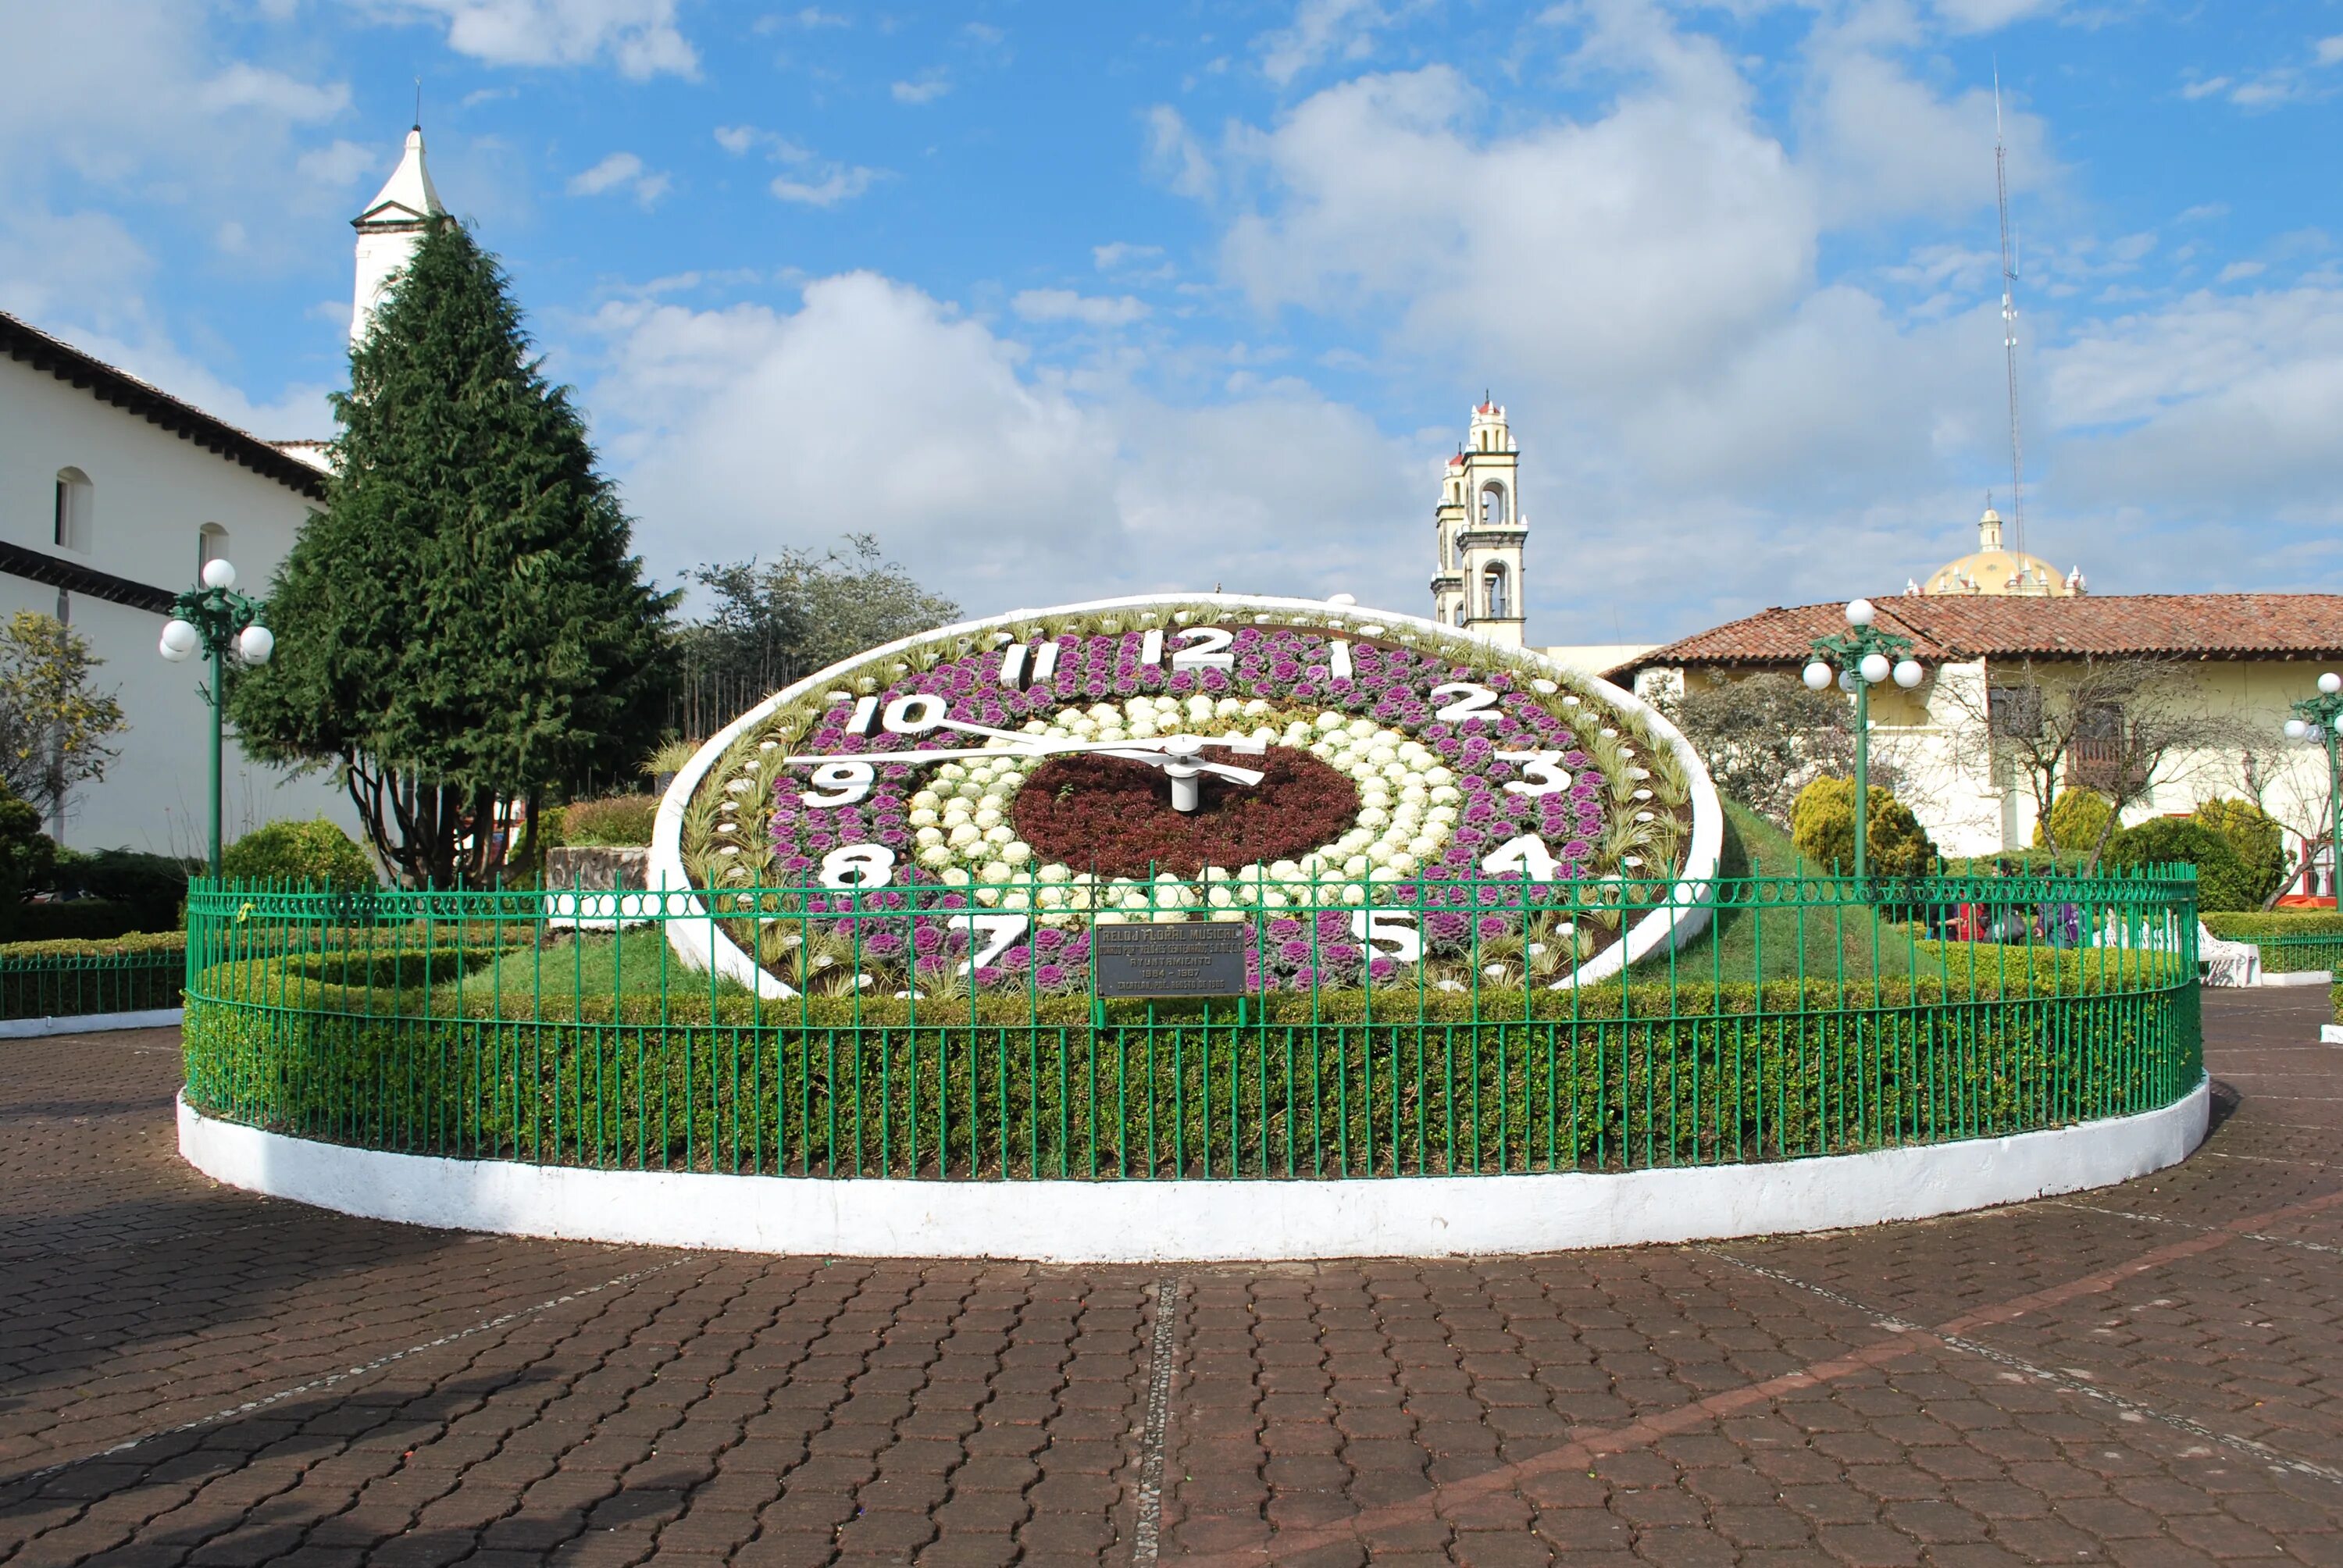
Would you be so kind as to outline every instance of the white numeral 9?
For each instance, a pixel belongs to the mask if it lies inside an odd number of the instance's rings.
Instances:
[[[867,797],[875,782],[875,767],[868,762],[835,761],[818,765],[810,776],[811,789],[799,795],[803,804],[815,807],[830,807],[854,804]]]
[[[1563,754],[1560,750],[1537,750],[1534,751],[1500,751],[1495,754],[1499,759],[1519,764],[1528,781],[1508,781],[1503,787],[1506,791],[1529,796],[1540,796],[1559,792],[1570,787],[1571,774],[1558,766]]]
[[[881,845],[866,843],[844,846],[825,855],[820,869],[820,883],[827,888],[847,890],[867,890],[883,887],[889,882],[897,859],[892,850]]]
[[[1432,702],[1447,704],[1436,709],[1435,719],[1443,722],[1457,723],[1474,719],[1495,718],[1496,693],[1485,686],[1465,682],[1450,682],[1433,687],[1430,696]]]

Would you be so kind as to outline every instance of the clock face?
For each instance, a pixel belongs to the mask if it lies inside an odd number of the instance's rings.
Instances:
[[[1221,598],[1085,607],[946,630],[846,662],[769,701],[703,752],[713,766],[677,780],[687,799],[679,857],[695,885],[768,911],[758,961],[788,989],[1080,990],[1088,985],[1088,931],[1092,923],[1202,919],[1250,926],[1257,987],[1460,983],[1460,962],[1487,983],[1564,979],[1624,935],[1623,888],[1674,878],[1692,838],[1693,782],[1665,726],[1616,689],[1423,621],[1337,607]],[[817,966],[824,932],[853,939]]]

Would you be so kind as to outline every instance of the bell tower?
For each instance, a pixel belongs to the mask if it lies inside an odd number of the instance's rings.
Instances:
[[[353,222],[356,232],[356,284],[349,337],[353,346],[363,339],[376,310],[394,277],[407,264],[430,219],[445,213],[426,168],[423,136],[418,123],[407,133],[401,160],[381,190]]]
[[[1522,569],[1526,525],[1519,511],[1517,489],[1518,450],[1508,427],[1504,408],[1487,398],[1473,410],[1465,447],[1448,462],[1435,514],[1436,570],[1432,581],[1435,618],[1511,647],[1523,646],[1524,627]]]

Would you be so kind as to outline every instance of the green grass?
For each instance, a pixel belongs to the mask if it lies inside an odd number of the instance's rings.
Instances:
[[[508,1000],[526,1000],[540,990],[553,996],[609,997],[615,994],[658,995],[665,992],[706,998],[709,993],[709,973],[691,967],[668,945],[659,929],[647,927],[615,935],[591,932],[559,938],[542,950],[523,946],[468,970],[462,981],[435,987],[435,996],[485,1003],[500,994]],[[748,988],[729,978],[716,977],[713,994],[722,999],[749,996]]]

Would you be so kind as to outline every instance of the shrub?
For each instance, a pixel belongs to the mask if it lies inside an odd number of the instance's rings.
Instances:
[[[1793,839],[1797,849],[1820,869],[1852,873],[1855,859],[1853,807],[1854,787],[1850,779],[1826,777],[1815,779],[1800,792],[1793,810]],[[1896,877],[1925,876],[1936,859],[1936,849],[1910,809],[1884,787],[1871,787],[1866,830],[1869,869],[1875,875]]]
[[[2246,910],[2258,907],[2249,874],[2225,836],[2192,819],[2160,818],[2119,831],[2109,842],[2107,858],[2111,866],[2128,867],[2180,862],[2195,865],[2197,873],[2199,911]]]
[[[2279,890],[2286,881],[2288,866],[2280,825],[2252,801],[2232,798],[2217,798],[2199,804],[2194,820],[2219,834],[2237,854],[2249,886],[2252,905],[2258,908]]]
[[[21,900],[27,889],[40,885],[54,865],[57,847],[42,830],[39,811],[0,785],[0,936],[12,935],[24,906]]]
[[[46,888],[68,901],[101,901],[127,923],[116,925],[107,935],[126,931],[164,931],[182,924],[188,879],[200,863],[124,848],[89,852],[60,849]]]
[[[167,927],[178,923],[177,907],[160,922],[142,921],[139,909],[106,900],[80,899],[72,900],[28,902],[16,906],[8,931],[10,941],[29,943],[59,941],[84,942],[114,939],[156,922]]]
[[[2061,853],[2088,852],[2099,844],[2102,831],[2114,811],[2107,798],[2087,789],[2070,788],[2056,796],[2049,816],[2046,834],[2044,823],[2036,821],[2033,839],[2035,846],[2046,847],[2053,837]]]
[[[223,876],[229,879],[269,879],[339,886],[373,886],[378,881],[372,861],[362,848],[334,822],[321,817],[307,821],[273,822],[243,836],[227,848],[222,857]]]
[[[647,793],[609,796],[574,802],[561,809],[549,824],[548,843],[578,846],[649,846],[659,797]]]

